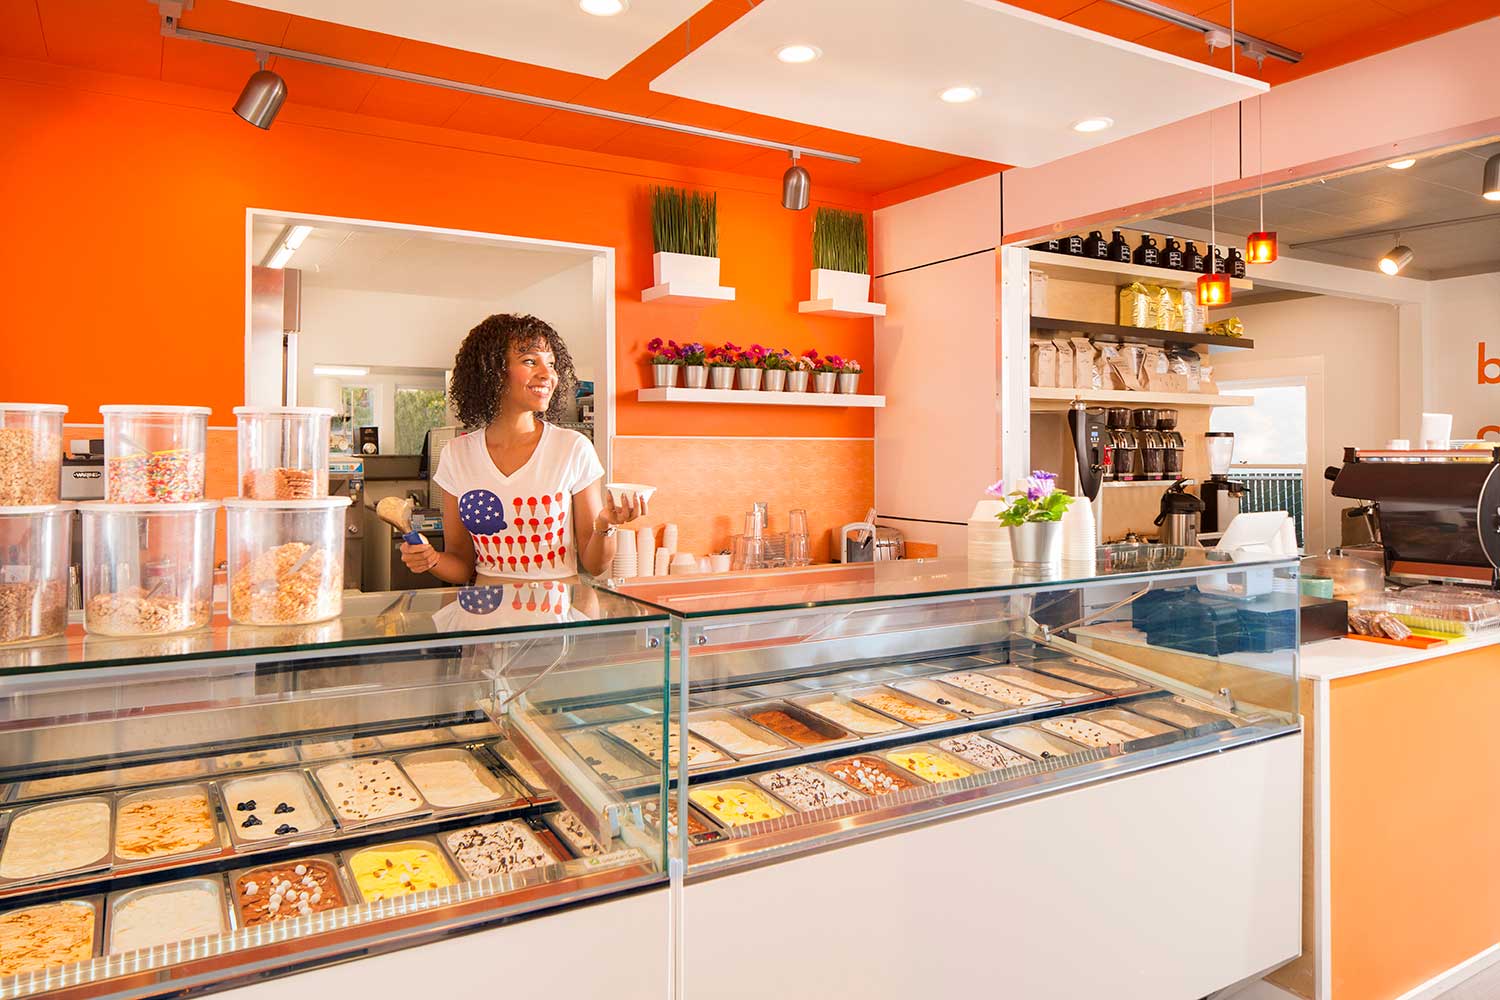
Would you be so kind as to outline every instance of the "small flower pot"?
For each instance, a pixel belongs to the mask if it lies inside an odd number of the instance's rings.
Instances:
[[[1037,521],[1009,527],[1013,559],[1017,565],[1036,566],[1059,565],[1061,561],[1063,536],[1061,521]]]
[[[714,389],[733,389],[736,369],[732,367],[722,366],[709,367],[710,386]]]
[[[762,377],[765,373],[763,369],[755,368],[738,368],[737,373],[737,388],[741,390],[757,390],[761,388]]]
[[[809,386],[811,371],[791,371],[787,373],[786,386],[786,391],[793,392],[809,392]]]
[[[679,366],[672,364],[653,364],[652,368],[655,388],[669,388],[677,386]]]
[[[836,391],[839,376],[838,372],[820,372],[814,372],[815,391],[819,393],[832,393]]]
[[[814,268],[811,273],[811,298],[815,300],[831,300],[838,305],[861,305],[868,303],[871,278],[869,274],[850,272],[821,268]]]
[[[719,285],[720,273],[720,258],[667,252],[653,253],[653,275],[655,285],[678,284],[715,287]]]
[[[844,394],[856,394],[858,390],[860,377],[860,373],[839,373],[837,380],[837,388],[839,393]]]
[[[782,369],[768,369],[764,372],[762,387],[763,391],[780,392],[785,390],[788,372]]]
[[[709,369],[702,365],[689,365],[683,367],[685,387],[691,389],[701,389],[706,387],[708,383]]]

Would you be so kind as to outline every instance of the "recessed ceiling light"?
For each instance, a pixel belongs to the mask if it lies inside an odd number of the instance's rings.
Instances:
[[[579,6],[582,11],[591,15],[603,17],[614,16],[624,12],[628,7],[628,0],[579,0]]]
[[[1386,165],[1390,168],[1396,170],[1406,170],[1413,166],[1417,161],[1413,158],[1409,158],[1392,162]]]
[[[972,102],[980,96],[980,90],[976,87],[960,85],[945,89],[939,96],[942,101],[955,104]]]
[[[1101,131],[1111,127],[1114,123],[1113,119],[1105,116],[1088,117],[1075,122],[1071,126],[1075,132],[1086,133],[1092,133]]]
[[[797,64],[810,62],[816,60],[822,54],[820,49],[815,46],[804,44],[789,44],[779,48],[776,54],[778,59],[784,63]]]

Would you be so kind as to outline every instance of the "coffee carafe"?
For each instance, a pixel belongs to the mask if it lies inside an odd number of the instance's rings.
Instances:
[[[1159,513],[1154,523],[1159,529],[1158,542],[1165,545],[1180,546],[1197,546],[1199,523],[1205,504],[1203,500],[1186,491],[1185,486],[1192,484],[1191,480],[1178,478],[1163,494]]]
[[[1205,535],[1222,533],[1234,517],[1241,512],[1241,502],[1246,492],[1245,484],[1232,481],[1227,477],[1232,464],[1234,448],[1234,436],[1232,432],[1220,431],[1208,431],[1204,436],[1210,475],[1200,486],[1204,509],[1200,524],[1200,533]]]

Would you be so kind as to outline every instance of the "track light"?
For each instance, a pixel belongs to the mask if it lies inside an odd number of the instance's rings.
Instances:
[[[259,68],[249,79],[233,107],[234,112],[244,120],[261,129],[269,129],[276,117],[287,95],[287,88],[284,80],[276,73],[266,69],[266,57],[262,54],[259,58]]]
[[[1500,152],[1486,159],[1483,175],[1482,197],[1491,201],[1500,201]]]
[[[809,206],[810,190],[810,174],[798,164],[799,154],[795,151],[791,154],[792,164],[783,174],[783,183],[782,204],[785,209],[796,211],[804,210]]]
[[[1381,272],[1389,276],[1393,276],[1397,274],[1409,264],[1414,257],[1414,253],[1411,248],[1403,244],[1398,244],[1385,254],[1378,262],[1378,267]]]

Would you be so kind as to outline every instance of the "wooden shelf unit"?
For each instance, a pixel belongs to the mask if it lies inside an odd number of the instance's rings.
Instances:
[[[1205,346],[1245,349],[1254,348],[1254,339],[1199,333],[1187,333],[1134,327],[1108,323],[1103,323],[1033,316],[1029,322],[1034,336],[1038,331],[1067,331],[1081,333],[1098,342],[1111,343],[1138,343],[1169,348]]]

